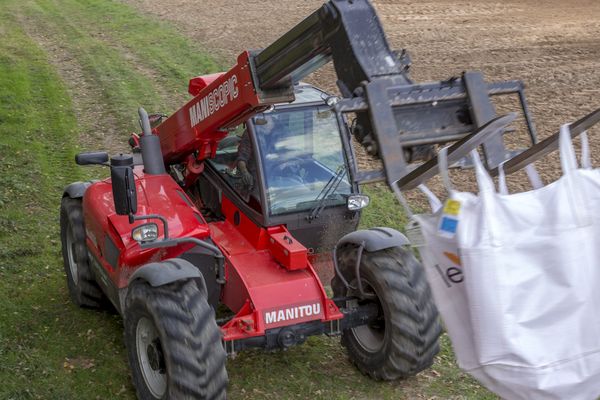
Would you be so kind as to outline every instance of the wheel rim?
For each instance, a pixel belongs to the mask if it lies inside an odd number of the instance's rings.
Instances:
[[[369,324],[356,327],[351,329],[352,334],[356,340],[362,347],[362,348],[368,352],[373,353],[379,352],[384,346],[385,342],[385,319],[383,315],[375,321],[375,322]],[[379,300],[379,297],[368,281],[361,279],[365,292],[372,292]],[[381,313],[383,314],[383,309],[380,304]]]
[[[66,245],[67,249],[67,253],[69,264],[69,268],[71,276],[71,279],[75,285],[78,285],[78,267],[76,259],[76,252],[75,248],[76,244],[73,234],[72,229],[68,228],[67,231],[67,241]]]
[[[139,366],[146,385],[152,395],[156,398],[162,398],[166,391],[167,383],[166,374],[164,370],[164,359],[158,333],[152,321],[149,318],[143,317],[138,320],[136,328],[136,349]]]

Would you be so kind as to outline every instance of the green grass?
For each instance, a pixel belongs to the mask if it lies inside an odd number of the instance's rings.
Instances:
[[[370,203],[361,217],[361,227],[385,226],[402,231],[408,220],[401,206],[398,202],[389,188],[382,184],[377,184],[364,187],[362,189],[370,198]]]
[[[128,134],[137,129],[136,107],[143,106],[149,111],[172,112],[187,98],[187,84],[190,77],[218,70],[218,66],[203,50],[181,37],[171,28],[162,23],[141,17],[132,9],[114,1],[90,0],[41,0],[26,2],[23,8],[23,22],[28,24],[28,30],[50,42],[58,44],[60,49],[58,53],[81,70],[82,77],[77,78],[88,83],[96,101],[94,113],[110,117],[111,128],[116,129],[125,140]],[[75,96],[90,96],[90,92],[76,89]],[[102,121],[96,126],[103,126]]]
[[[71,101],[54,70],[48,65],[45,54],[27,37],[5,9],[0,16],[4,33],[0,46],[0,150],[3,172],[0,178],[0,242],[0,320],[0,399],[50,398],[55,399],[109,397],[123,386],[122,379],[116,380],[110,376],[126,376],[127,370],[122,353],[119,319],[108,315],[95,315],[72,307],[68,300],[60,266],[57,213],[61,190],[65,183],[81,177],[72,162],[76,121],[71,109]],[[62,366],[67,359],[93,359],[96,366],[84,374],[66,369]],[[95,376],[102,378],[103,385],[89,385]],[[92,337],[101,338],[102,343],[93,342]]]
[[[129,131],[135,129],[135,110],[140,104],[154,110],[172,111],[185,97],[188,77],[217,70],[217,65],[198,45],[187,40],[166,24],[139,15],[131,8],[115,1],[82,0],[4,0],[0,13],[0,164],[0,307],[0,399],[134,399],[122,339],[122,320],[114,314],[79,309],[70,303],[65,283],[60,250],[58,208],[63,187],[70,182],[106,174],[104,170],[79,168],[74,165],[73,156],[80,146],[81,129],[97,126],[94,117],[111,118],[119,141],[125,140]],[[433,368],[410,380],[391,383],[374,382],[361,375],[349,362],[337,339],[314,337],[302,346],[275,353],[248,351],[229,361],[230,387],[229,394],[231,399],[347,399],[454,398],[477,399],[495,398],[457,369],[448,341],[444,338],[443,349]],[[362,221],[365,226],[382,225],[402,228],[404,217],[392,196],[383,186],[366,189],[373,200]],[[75,113],[75,106],[84,98],[96,108]],[[70,80],[69,70],[53,68],[72,64],[77,67],[77,79]]]

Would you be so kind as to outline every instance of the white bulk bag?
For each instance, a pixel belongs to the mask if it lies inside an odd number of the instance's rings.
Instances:
[[[415,225],[406,232],[416,240],[436,303],[446,326],[460,367],[472,375],[493,392],[507,399],[596,399],[600,394],[600,290],[595,288],[600,282],[600,253],[596,246],[600,232],[600,173],[590,168],[587,138],[582,134],[582,163],[586,169],[578,169],[567,125],[561,129],[560,140],[561,163],[565,176],[544,188],[532,167],[526,169],[534,190],[523,193],[508,195],[502,169],[499,184],[501,193],[496,193],[491,179],[483,167],[477,153],[472,152],[480,191],[479,196],[452,190],[447,173],[445,149],[440,152],[440,172],[451,196],[443,208],[427,188],[420,187],[429,196],[433,214],[411,216],[420,228],[415,236]]]
[[[560,131],[559,146],[563,175],[559,180],[537,190],[509,195],[496,194],[492,180],[482,165],[477,152],[472,153],[479,190],[477,197],[461,204],[456,234],[465,280],[464,288],[473,334],[474,351],[478,359],[479,367],[468,371],[492,391],[507,399],[596,399],[600,394],[600,248],[600,219],[593,216],[600,208],[600,176],[597,170],[578,170],[568,127],[564,126]]]
[[[451,224],[444,226],[444,219],[457,219],[461,206],[477,199],[472,193],[455,191],[448,176],[447,154],[448,146],[441,149],[438,155],[438,163],[442,180],[449,196],[444,207],[436,196],[424,184],[418,187],[427,197],[432,208],[432,213],[414,215],[400,192],[395,192],[411,219],[406,231],[413,246],[418,249],[435,302],[451,341],[458,364],[466,372],[480,366],[475,350],[474,337],[464,284],[464,273],[459,255],[456,233]],[[532,186],[536,188],[541,186],[541,181],[533,166],[527,165],[526,171]],[[505,180],[501,179],[501,190],[507,191]]]

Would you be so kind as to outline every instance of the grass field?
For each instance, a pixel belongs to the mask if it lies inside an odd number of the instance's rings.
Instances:
[[[138,14],[131,8],[115,1],[85,0],[4,0],[0,12],[0,164],[0,315],[0,399],[131,399],[135,397],[131,385],[122,337],[122,321],[116,314],[78,309],[69,302],[60,253],[58,209],[63,187],[73,181],[106,175],[103,169],[81,169],[74,165],[73,156],[80,149],[108,148],[112,150],[122,148],[130,131],[135,129],[136,109],[140,104],[150,110],[171,111],[184,100],[188,77],[217,70],[219,65],[205,54],[201,46],[186,39],[169,26]],[[337,339],[318,337],[286,352],[268,353],[249,351],[228,362],[231,399],[313,399],[397,399],[428,398],[485,399],[494,397],[457,369],[447,338],[443,337],[443,349],[433,368],[406,382],[375,383],[356,371],[348,361]],[[369,188],[373,203],[365,215],[364,224],[400,227],[403,216],[392,198],[383,187]]]

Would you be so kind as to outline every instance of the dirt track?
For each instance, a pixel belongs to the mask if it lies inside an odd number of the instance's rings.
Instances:
[[[439,80],[458,75],[465,70],[481,70],[488,80],[521,79],[526,83],[528,100],[540,137],[544,137],[556,131],[561,124],[578,118],[600,106],[600,2],[593,0],[528,0],[499,2],[490,0],[456,1],[445,0],[417,1],[379,0],[374,3],[393,49],[408,48],[413,60],[412,77],[418,81]],[[143,10],[173,23],[188,36],[198,40],[223,61],[223,65],[231,65],[242,49],[255,49],[267,45],[322,4],[322,0],[299,1],[251,0],[206,0],[201,2],[181,0],[124,0]],[[332,69],[322,71],[308,80],[331,90],[335,81]],[[557,161],[549,159],[537,164],[545,178],[556,178],[559,170]],[[591,136],[592,150],[597,166],[600,159],[600,138]]]

